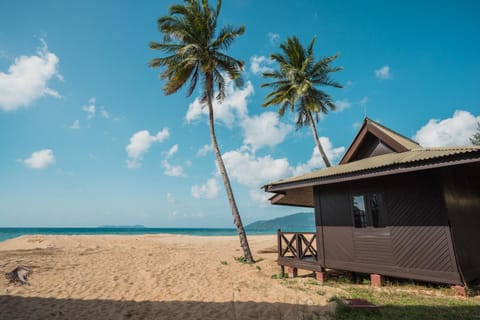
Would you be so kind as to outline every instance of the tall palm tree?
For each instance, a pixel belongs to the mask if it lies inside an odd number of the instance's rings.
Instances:
[[[306,50],[297,37],[293,36],[280,45],[281,53],[273,54],[270,57],[273,61],[278,63],[279,68],[273,71],[263,73],[263,78],[273,78],[272,82],[262,84],[261,87],[269,87],[273,89],[265,98],[264,107],[275,105],[280,105],[278,112],[280,116],[283,116],[287,108],[293,112],[297,111],[297,129],[306,125],[310,125],[316,144],[326,166],[330,167],[331,165],[319,140],[313,115],[314,113],[317,123],[319,113],[327,113],[328,109],[335,110],[336,106],[329,95],[317,87],[329,86],[339,88],[343,88],[340,84],[330,79],[329,74],[343,69],[340,67],[331,67],[329,64],[337,58],[339,54],[323,58],[316,62],[313,52],[315,41],[315,36]]]
[[[191,97],[200,79],[202,94],[201,102],[208,108],[211,143],[215,154],[219,170],[223,180],[232,212],[234,223],[236,225],[245,259],[249,262],[254,262],[226,169],[218,145],[215,132],[214,120],[213,99],[216,98],[220,103],[225,97],[225,80],[224,75],[233,80],[236,86],[243,86],[241,74],[245,62],[233,58],[225,53],[236,38],[244,33],[245,27],[224,26],[216,35],[217,24],[221,6],[221,0],[217,0],[216,8],[210,7],[207,0],[184,0],[183,4],[172,5],[169,9],[169,15],[158,18],[158,27],[163,36],[163,42],[150,42],[150,48],[162,51],[167,56],[152,59],[149,63],[149,67],[161,67],[165,69],[160,73],[160,78],[166,81],[162,90],[167,96],[180,90],[188,81],[187,97]],[[217,91],[216,97],[214,91],[216,86]]]

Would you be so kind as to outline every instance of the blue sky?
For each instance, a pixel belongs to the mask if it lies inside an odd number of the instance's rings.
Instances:
[[[148,48],[149,42],[161,40],[155,21],[167,13],[169,5],[178,1],[19,1],[0,2],[0,185],[0,226],[94,226],[104,224],[142,224],[153,227],[232,227],[232,218],[210,146],[207,120],[195,94],[187,99],[184,92],[171,96],[163,96],[157,69],[149,69],[146,62],[160,54]],[[226,101],[216,108],[218,137],[244,222],[266,219],[304,210],[299,208],[270,206],[260,188],[264,183],[322,167],[309,128],[294,130],[294,115],[288,114],[278,120],[275,107],[265,109],[260,106],[267,91],[261,88],[261,71],[273,67],[268,58],[288,36],[297,35],[305,45],[316,35],[315,53],[318,58],[340,52],[335,64],[345,68],[333,77],[346,88],[328,90],[340,109],[321,118],[318,131],[332,161],[336,164],[352,140],[365,115],[427,146],[467,145],[480,119],[480,92],[478,82],[480,71],[480,3],[476,1],[367,1],[273,1],[233,0],[224,2],[220,24],[246,25],[246,33],[235,42],[228,54],[246,62],[244,88],[230,88]]]

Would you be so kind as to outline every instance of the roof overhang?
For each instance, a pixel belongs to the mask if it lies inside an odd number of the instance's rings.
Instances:
[[[265,191],[274,193],[285,192],[286,190],[312,188],[315,186],[319,186],[339,183],[378,177],[414,172],[461,165],[475,163],[480,163],[480,158],[463,158],[459,159],[454,157],[441,162],[436,159],[432,159],[428,161],[406,163],[371,169],[338,175],[322,177],[314,177],[302,180],[280,182],[264,186]]]

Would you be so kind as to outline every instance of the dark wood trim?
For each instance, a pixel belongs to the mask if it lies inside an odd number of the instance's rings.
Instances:
[[[339,164],[345,164],[351,161],[352,158],[356,153],[358,149],[362,144],[367,133],[371,133],[383,142],[389,147],[396,152],[404,152],[410,150],[378,128],[378,126],[383,127],[387,130],[393,131],[367,118],[365,118],[364,122],[361,128],[353,140],[353,141],[340,161]],[[397,135],[409,140],[409,139],[395,132]]]
[[[388,146],[397,152],[404,152],[410,150],[404,146],[393,139],[377,128],[371,125],[367,125],[368,131],[375,135],[376,136]]]
[[[363,140],[368,131],[367,126],[367,120],[365,119],[363,124],[361,128],[355,137],[347,150],[345,154],[340,161],[339,164],[343,164],[348,163],[356,151]]]
[[[446,272],[427,270],[408,268],[404,268],[396,266],[380,265],[365,264],[353,262],[327,260],[326,268],[362,273],[375,273],[387,276],[426,281],[430,281],[438,283],[453,284],[463,284],[463,282],[458,271]]]

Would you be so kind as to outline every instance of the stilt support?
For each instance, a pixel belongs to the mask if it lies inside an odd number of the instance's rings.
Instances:
[[[297,277],[298,273],[298,269],[293,267],[287,267],[287,270],[289,278],[292,278]]]
[[[317,281],[318,281],[322,284],[326,281],[327,275],[325,271],[316,271],[315,273],[315,277]]]
[[[466,297],[468,296],[467,287],[468,286],[462,285],[455,285],[451,287],[460,295]]]
[[[382,286],[382,282],[383,280],[381,275],[377,274],[370,274],[371,286],[378,287]]]

